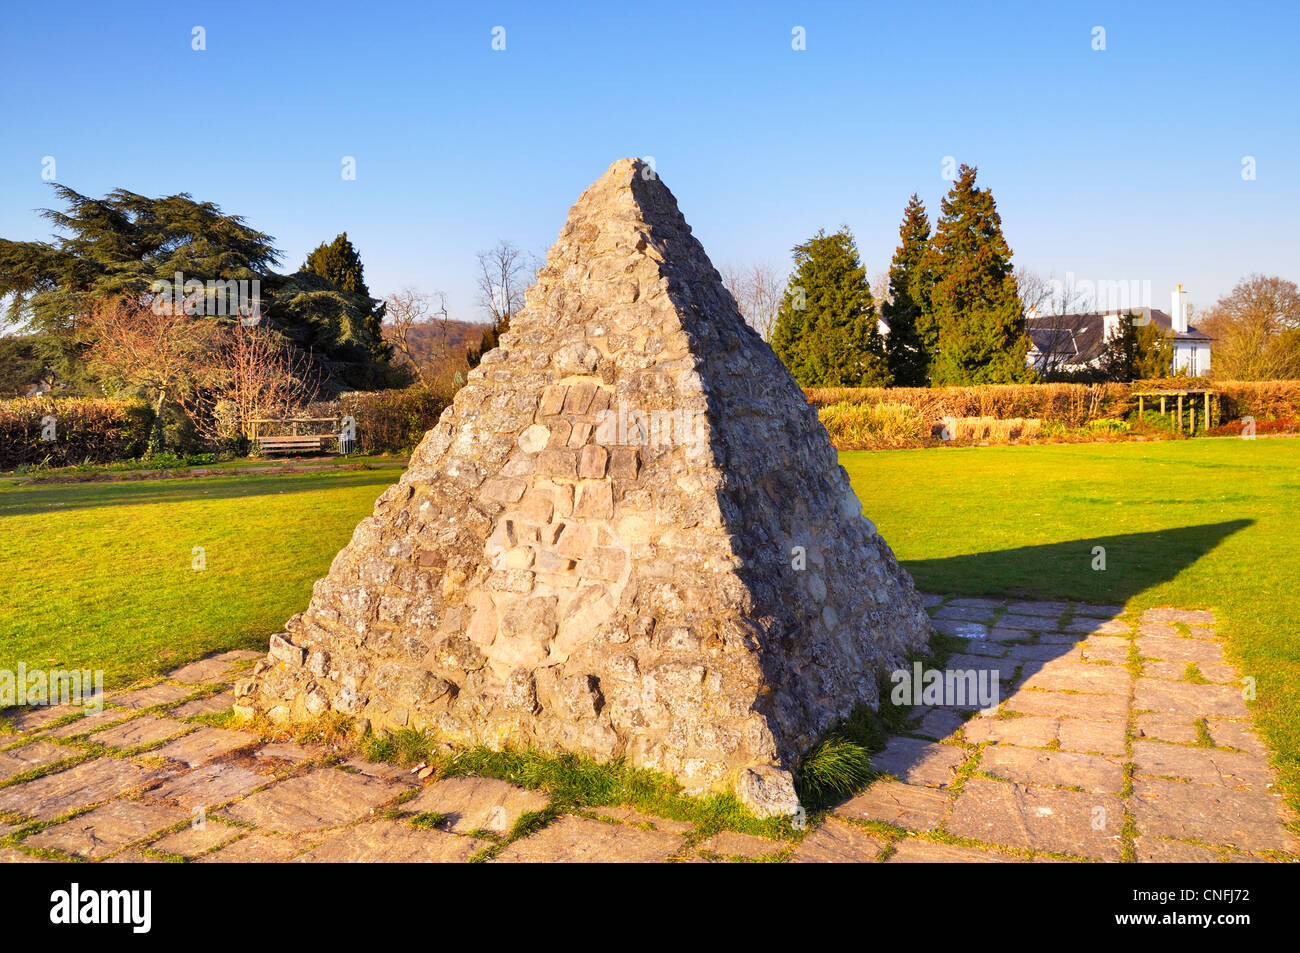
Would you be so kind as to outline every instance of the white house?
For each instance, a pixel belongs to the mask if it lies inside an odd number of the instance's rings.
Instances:
[[[1097,368],[1104,353],[1107,340],[1118,332],[1123,315],[1135,314],[1140,322],[1152,322],[1162,327],[1171,339],[1174,351],[1170,373],[1205,377],[1210,371],[1212,338],[1188,324],[1186,293],[1179,283],[1171,294],[1171,309],[1169,313],[1148,307],[1125,308],[1111,311],[1061,315],[1041,315],[1031,312],[1026,317],[1026,330],[1032,342],[1027,362],[1040,371],[1051,370],[1074,372]]]

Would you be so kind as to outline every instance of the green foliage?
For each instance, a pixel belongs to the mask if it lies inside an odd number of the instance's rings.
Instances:
[[[794,249],[795,268],[775,322],[771,345],[798,382],[805,386],[885,386],[890,380],[883,344],[876,325],[874,302],[853,236],[846,227],[828,237],[823,231]]]
[[[1030,343],[1025,331],[1024,315],[1011,262],[1012,253],[1001,231],[1001,221],[990,191],[975,186],[977,169],[963,164],[949,193],[942,202],[942,213],[921,265],[934,282],[922,323],[926,335],[938,334],[929,378],[936,386],[969,384],[1026,382],[1035,377],[1025,363]]]
[[[1108,339],[1100,361],[1099,371],[1102,379],[1119,382],[1129,382],[1140,379],[1168,377],[1172,363],[1173,347],[1171,337],[1158,325],[1151,321],[1139,324],[1136,314],[1128,313],[1121,318],[1119,331]]]
[[[386,308],[381,301],[372,298],[364,277],[364,271],[359,254],[344,231],[328,244],[323,243],[309,254],[300,272],[306,272],[322,278],[345,296],[348,306],[346,323],[339,329],[342,342],[364,347],[375,359],[386,360],[391,356],[391,348],[383,339],[381,326]]]
[[[909,405],[889,402],[871,403],[855,403],[846,401],[825,405],[818,410],[818,417],[830,436],[833,445],[839,450],[874,449],[884,447],[913,446],[923,443],[930,437],[931,424]]]
[[[23,398],[0,402],[0,470],[23,466],[63,466],[114,461],[138,456],[146,450],[154,414],[145,403],[133,401],[98,400],[41,397]]]
[[[817,808],[841,800],[862,787],[875,776],[868,749],[844,737],[832,736],[823,740],[802,760],[798,774],[798,792],[801,803]]]
[[[885,344],[888,365],[894,386],[925,386],[928,382],[930,357],[937,348],[937,329],[928,323],[923,330],[919,323],[926,312],[931,283],[923,267],[930,237],[930,226],[925,207],[917,195],[913,194],[906,207],[900,230],[900,243],[892,260],[889,275],[890,300],[882,305],[882,317],[889,330]]]
[[[406,382],[387,362],[389,351],[380,334],[383,308],[368,295],[356,252],[343,236],[312,254],[316,266],[286,277],[271,270],[282,259],[271,236],[249,227],[242,218],[184,193],[152,199],[120,188],[97,200],[60,185],[53,186],[66,211],[47,210],[43,213],[58,233],[51,242],[17,242],[0,239],[0,297],[11,295],[8,320],[31,330],[42,356],[71,392],[100,393],[98,377],[87,364],[83,318],[95,302],[114,297],[147,299],[156,280],[174,283],[178,271],[186,282],[249,281],[260,282],[260,307],[265,325],[311,355],[325,372],[327,389],[385,387]],[[230,316],[213,315],[211,320],[230,321]]]
[[[25,396],[33,386],[49,378],[52,371],[48,353],[43,349],[40,337],[36,335],[0,336],[0,399]]]
[[[500,336],[509,329],[510,321],[509,316],[502,316],[485,327],[478,347],[467,352],[467,363],[469,368],[477,367],[484,354],[498,346]]]

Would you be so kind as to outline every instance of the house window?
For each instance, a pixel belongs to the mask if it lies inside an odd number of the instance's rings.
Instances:
[[[1189,376],[1198,376],[1197,363],[1197,359],[1198,349],[1194,347],[1188,349],[1188,359],[1187,364]]]

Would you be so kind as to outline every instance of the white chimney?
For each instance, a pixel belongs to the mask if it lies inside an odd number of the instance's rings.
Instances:
[[[1170,314],[1172,329],[1174,333],[1184,333],[1188,331],[1187,317],[1186,294],[1180,282],[1171,295],[1171,310]]]

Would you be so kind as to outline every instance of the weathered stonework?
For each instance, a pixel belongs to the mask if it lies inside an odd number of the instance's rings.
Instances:
[[[789,773],[804,750],[857,703],[877,705],[876,675],[925,643],[930,626],[912,582],[865,517],[817,415],[779,360],[743,319],[663,183],[640,160],[620,160],[579,198],[515,320],[422,442],[399,482],[385,492],[315,588],[308,610],[290,619],[254,678],[237,686],[241,710],[301,719],[331,709],[367,718],[374,726],[422,728],[451,743],[530,746],[614,757],[674,774],[691,790],[730,787],[763,813],[781,813],[796,808]]]

